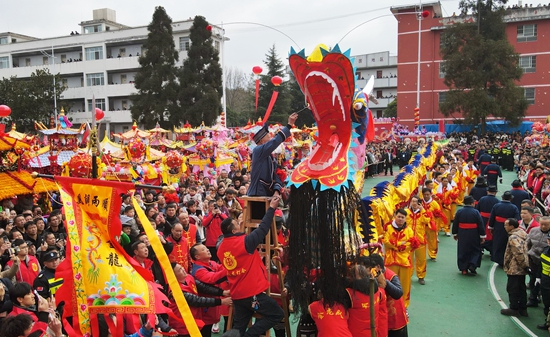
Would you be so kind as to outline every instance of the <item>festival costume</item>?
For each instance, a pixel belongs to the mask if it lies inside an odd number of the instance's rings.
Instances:
[[[197,236],[200,240],[200,236],[198,236],[198,233],[196,225],[189,223],[187,229],[183,228],[183,234],[182,232],[183,237],[185,237],[187,241],[189,250],[193,245],[197,244]]]
[[[408,323],[408,319],[400,281],[399,277],[391,270],[385,267],[384,273],[387,283],[385,290],[387,298],[386,302],[388,318],[388,331],[398,331],[406,327]]]
[[[523,188],[520,187],[516,188],[512,188],[510,191],[513,197],[514,198],[510,201],[521,211],[521,202],[524,200],[530,200],[529,194],[523,189]]]
[[[431,259],[435,259],[437,257],[438,247],[437,235],[438,229],[442,227],[448,220],[445,214],[442,212],[440,204],[432,198],[427,202],[422,199],[422,203],[424,210],[432,215],[430,218],[430,225],[426,231],[427,237],[428,255]]]
[[[472,188],[474,187],[476,179],[480,172],[479,172],[475,166],[470,167],[469,165],[466,165],[463,170],[463,176],[468,188],[467,189],[468,193],[471,195]],[[466,190],[464,190],[463,194],[462,192],[462,197],[463,197]]]
[[[500,166],[494,163],[490,164],[484,168],[483,173],[487,178],[487,184],[490,186],[497,186],[498,180],[498,178],[502,178],[502,174]]]
[[[351,306],[349,310],[348,326],[352,336],[360,336],[371,337],[370,303],[371,305],[370,296],[352,288],[348,288],[346,289],[351,301]],[[377,337],[387,336],[387,318],[386,295],[382,289],[380,289],[374,293],[375,319],[376,324],[375,327]],[[386,322],[384,323],[384,314]]]
[[[189,252],[189,247],[186,238],[182,236],[179,240],[174,239],[172,235],[169,235],[165,240],[173,244],[173,248],[172,252],[168,255],[170,262],[175,262],[182,266],[187,273],[190,269]]]
[[[504,228],[504,222],[509,218],[519,219],[519,212],[516,206],[510,203],[510,201],[504,200],[494,206],[490,215],[488,228],[493,230],[493,244],[492,248],[491,261],[495,262],[502,266],[504,263],[504,256],[508,239],[508,234]]]
[[[348,315],[343,305],[341,304],[336,304],[331,307],[324,306],[322,300],[313,302],[309,306],[309,310],[312,318],[317,326],[318,332],[317,337],[354,337],[348,327]]]
[[[419,244],[411,228],[405,225],[401,228],[396,228],[397,226],[394,221],[387,227],[384,239],[384,245],[386,249],[386,256],[385,265],[399,276],[403,289],[405,306],[408,307],[410,300],[411,278],[412,280],[413,269],[411,255],[412,257],[412,251],[417,248]]]
[[[426,265],[427,241],[426,232],[432,224],[430,220],[431,213],[427,213],[424,209],[418,209],[415,213],[411,208],[407,208],[406,210],[408,214],[406,220],[406,225],[413,230],[415,236],[419,243],[419,247],[414,252],[416,274],[419,279],[424,279],[426,275]],[[429,229],[434,231],[434,228]]]
[[[450,223],[454,218],[454,214],[452,213],[453,207],[453,203],[456,209],[456,199],[458,196],[458,191],[454,188],[449,183],[445,189],[443,185],[438,186],[436,197],[442,207],[442,212],[444,213],[447,221],[439,224],[443,226],[438,229],[442,230],[446,233],[450,233]]]
[[[214,261],[205,262],[195,261],[193,265],[191,274],[195,277],[195,279],[207,284],[218,287],[224,290],[229,290],[229,283],[227,279],[227,270],[220,264]],[[218,307],[208,309],[203,315],[203,320],[207,325],[216,323],[219,321],[220,315],[227,316],[229,311],[229,306],[220,306]]]
[[[482,218],[485,226],[486,238],[483,244],[483,248],[492,253],[492,244],[493,236],[489,228],[489,220],[493,206],[499,203],[500,201],[496,196],[492,195],[486,195],[480,199],[477,205],[476,204],[476,209],[479,211]]]
[[[469,205],[466,205],[456,213],[452,228],[452,234],[458,239],[457,252],[457,263],[460,271],[473,270],[480,267],[482,254],[481,243],[481,239],[485,238],[485,227],[479,211]]]

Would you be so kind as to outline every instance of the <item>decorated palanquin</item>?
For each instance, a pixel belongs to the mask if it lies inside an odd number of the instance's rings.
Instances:
[[[297,166],[289,178],[291,197],[290,209],[292,234],[290,238],[289,267],[288,276],[295,303],[295,309],[304,310],[313,291],[309,284],[311,271],[320,270],[317,277],[317,287],[322,293],[325,301],[330,304],[344,301],[341,294],[345,294],[346,262],[360,253],[359,245],[372,239],[371,228],[364,223],[360,198],[363,181],[366,141],[374,137],[372,114],[368,109],[368,94],[372,88],[373,80],[364,90],[355,89],[355,73],[349,50],[342,54],[337,45],[330,49],[321,45],[307,58],[303,50],[297,54],[292,48],[289,59],[290,67],[310,107],[318,128],[317,136],[311,152]]]

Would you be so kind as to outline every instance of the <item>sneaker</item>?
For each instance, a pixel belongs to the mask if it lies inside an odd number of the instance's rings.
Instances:
[[[430,258],[430,261],[435,262],[437,262],[437,259],[435,258]]]
[[[424,285],[425,285],[425,280],[423,278],[419,278],[418,280],[419,284]]]
[[[213,324],[211,331],[213,333],[219,333],[220,331],[219,327],[219,323],[214,323],[216,324]]]
[[[503,315],[510,316],[520,316],[520,312],[517,310],[512,309],[508,308],[506,309],[501,309],[500,313]]]
[[[451,234],[450,232],[446,232],[445,234],[448,238],[449,236],[450,238]]]

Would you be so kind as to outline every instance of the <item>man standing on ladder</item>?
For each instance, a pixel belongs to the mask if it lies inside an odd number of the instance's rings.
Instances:
[[[235,311],[233,328],[240,331],[241,336],[250,337],[260,336],[277,324],[284,318],[283,310],[274,299],[267,295],[265,291],[269,288],[270,283],[267,277],[266,268],[257,249],[271,229],[275,210],[279,204],[280,196],[273,196],[270,201],[270,205],[257,229],[246,235],[241,231],[237,220],[230,218],[225,219],[221,224],[221,228],[224,238],[218,248],[217,254],[220,261],[227,270],[227,275],[230,286],[230,292],[233,302]],[[254,313],[262,315],[261,319],[257,320],[248,330],[246,329]]]

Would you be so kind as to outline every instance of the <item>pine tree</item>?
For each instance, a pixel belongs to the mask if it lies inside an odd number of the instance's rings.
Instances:
[[[522,77],[522,71],[519,65],[519,56],[506,38],[506,26],[503,19],[505,12],[504,8],[505,0],[464,0],[459,4],[463,15],[467,15],[469,11],[476,22],[458,23],[451,26],[443,33],[441,53],[445,75],[444,83],[449,87],[445,101],[440,104],[440,110],[446,117],[456,112],[461,112],[467,124],[480,124],[484,133],[486,120],[488,116],[503,118],[513,125],[517,125],[525,115],[527,107],[523,89],[515,84]]]
[[[180,58],[173,39],[172,20],[167,14],[163,7],[159,6],[155,10],[152,20],[148,27],[148,37],[143,46],[144,50],[139,59],[141,67],[135,77],[135,86],[139,93],[132,95],[132,105],[131,109],[132,117],[146,128],[153,128],[157,122],[165,126],[169,123],[165,120],[170,116],[177,114],[178,108],[177,100],[176,63]]]
[[[258,118],[263,118],[268,107],[274,90],[279,92],[278,97],[269,118],[269,125],[278,122],[285,125],[291,112],[291,105],[292,97],[289,91],[290,82],[285,81],[279,86],[277,87],[272,84],[271,80],[275,75],[284,78],[284,71],[285,67],[283,61],[280,60],[276,52],[275,46],[272,46],[266,55],[264,62],[267,68],[267,75],[261,75],[258,105],[258,113],[252,117],[255,122]]]
[[[181,86],[179,97],[182,113],[175,115],[171,115],[170,122],[175,125],[188,121],[193,125],[198,125],[204,121],[206,125],[211,125],[222,111],[221,107],[222,87],[222,71],[219,61],[219,53],[213,45],[212,35],[212,31],[206,28],[210,25],[203,16],[196,16],[190,31],[190,39],[191,43],[188,53],[188,57],[185,61],[179,77],[180,86]]]

